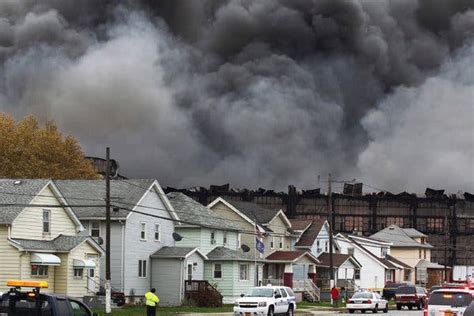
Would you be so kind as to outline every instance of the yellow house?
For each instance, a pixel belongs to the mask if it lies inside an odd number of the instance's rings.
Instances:
[[[99,281],[99,259],[104,253],[101,247],[90,236],[81,233],[84,229],[79,220],[71,209],[67,207],[64,199],[51,180],[21,180],[1,179],[0,184],[0,292],[7,291],[6,281],[13,279],[44,281],[49,282],[49,288],[44,292],[52,292],[77,297],[82,297],[88,294],[94,294],[92,290]]]

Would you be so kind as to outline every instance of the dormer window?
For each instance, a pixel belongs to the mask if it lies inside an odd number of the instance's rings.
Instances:
[[[100,221],[93,221],[91,222],[90,223],[90,234],[91,236],[96,238],[100,237]]]
[[[382,257],[386,257],[387,256],[388,248],[386,247],[382,247],[381,250],[381,255]]]
[[[211,245],[212,245],[216,244],[215,233],[215,231],[211,231],[210,237],[210,241]]]
[[[43,210],[43,234],[50,234],[51,232],[51,211],[49,210]]]
[[[421,237],[421,244],[425,244],[425,237]]]

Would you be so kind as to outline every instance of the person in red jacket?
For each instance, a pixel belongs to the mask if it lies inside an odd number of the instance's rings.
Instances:
[[[338,289],[334,286],[331,290],[331,294],[332,302],[334,307],[338,307],[339,292]]]

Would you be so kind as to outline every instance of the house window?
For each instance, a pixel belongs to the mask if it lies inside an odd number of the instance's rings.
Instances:
[[[147,276],[147,260],[138,260],[138,277],[141,278],[146,278]]]
[[[50,234],[51,232],[50,227],[51,229],[51,211],[49,210],[43,210],[43,233],[46,234]]]
[[[317,240],[317,245],[316,243],[317,247],[317,252],[319,253],[321,251],[320,246],[320,242],[321,241]]]
[[[140,234],[140,239],[142,240],[146,240],[146,223],[140,223],[141,227]]]
[[[284,237],[280,237],[279,248],[282,249],[283,249],[284,239]]]
[[[270,242],[270,248],[273,249],[274,249],[275,239],[275,238],[273,235]]]
[[[426,259],[426,249],[424,249],[423,252],[423,259]]]
[[[423,258],[422,257],[422,251],[423,250],[419,249],[419,259]]]
[[[47,277],[48,275],[48,266],[42,265],[32,265],[31,268],[31,275],[37,277]]]
[[[216,244],[215,233],[215,231],[211,231],[210,237],[210,241],[211,245]]]
[[[238,234],[237,247],[240,248],[241,246],[241,234],[240,233]]]
[[[81,279],[83,278],[83,271],[85,271],[81,268],[82,269],[77,268],[74,268],[74,278]]]
[[[381,250],[381,255],[382,257],[386,257],[387,255],[388,249],[386,247],[382,247]]]
[[[354,279],[356,280],[360,280],[360,269],[354,269]]]
[[[348,255],[354,255],[354,248],[349,248],[347,249]]]
[[[393,281],[392,276],[392,270],[386,270],[386,281]]]
[[[240,264],[239,267],[239,271],[240,281],[244,281],[249,280],[249,265],[247,264]]]
[[[223,236],[223,245],[227,245],[227,232],[224,231]]]
[[[161,229],[160,224],[155,224],[154,239],[156,241],[160,241],[161,239]]]
[[[100,237],[100,221],[94,221],[90,222],[90,235],[93,237]]]
[[[213,273],[214,279],[221,279],[222,277],[222,265],[220,263],[216,263],[215,265],[214,263],[214,271]]]
[[[410,281],[411,279],[411,271],[409,270],[404,270],[404,281]]]
[[[421,244],[425,244],[426,240],[425,237],[421,237]]]
[[[325,243],[325,252],[328,252],[328,248],[329,244],[327,240]]]

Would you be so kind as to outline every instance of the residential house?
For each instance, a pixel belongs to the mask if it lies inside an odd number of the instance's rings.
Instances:
[[[427,283],[438,284],[444,280],[444,266],[431,262],[431,249],[434,247],[428,243],[426,235],[413,228],[402,228],[396,225],[391,225],[370,236],[372,238],[384,241],[391,242],[391,255],[410,267],[404,270],[404,275],[396,279],[396,281],[405,281],[413,283],[417,283],[426,285]]]
[[[100,267],[100,258],[103,254],[103,250],[96,241],[84,233],[84,228],[77,216],[67,204],[65,199],[52,180],[20,180],[2,179],[0,183],[0,201],[3,205],[0,209],[0,251],[2,255],[0,262],[0,291],[7,291],[6,280],[13,279],[47,281],[50,286],[44,292],[53,292],[78,297],[82,297],[88,294],[87,285],[89,271],[94,271]]]
[[[149,289],[152,281],[150,256],[165,246],[174,246],[173,234],[174,230],[174,223],[178,218],[162,189],[158,182],[153,179],[130,179],[128,180],[114,180],[110,182],[111,197],[113,209],[111,213],[111,284],[114,290],[123,292],[128,296],[143,296]],[[105,230],[106,230],[104,201],[105,197],[105,180],[61,180],[54,182],[65,199],[91,236],[97,240],[105,249],[106,245]],[[90,291],[95,293],[103,284],[103,280],[95,284],[90,284]],[[105,263],[103,259],[100,266],[100,275],[104,275]],[[90,271],[90,278],[95,271]]]
[[[390,259],[390,249],[391,243],[377,240],[368,237],[352,235],[347,235],[339,233],[335,237],[336,241],[340,248],[340,253],[351,255],[361,264],[360,273],[356,268],[354,278],[356,286],[363,289],[382,290],[387,282],[394,282],[397,271],[404,268]]]
[[[308,280],[314,280],[316,273],[316,267],[319,262],[309,251],[300,251],[295,249],[294,245],[298,236],[292,229],[291,223],[281,209],[265,209],[253,203],[242,201],[226,200],[220,197],[209,204],[208,207],[215,211],[221,217],[240,225],[243,229],[250,233],[242,233],[241,239],[242,243],[249,245],[255,252],[256,244],[256,232],[259,239],[265,246],[264,251],[260,258],[265,258],[266,262],[263,272],[263,284],[285,285],[296,289],[303,286],[293,286],[305,284],[311,292],[308,294],[315,299],[319,299],[319,293],[313,293],[314,284]],[[294,278],[294,270],[299,271],[308,271],[307,275],[300,273],[298,280]]]
[[[167,194],[169,200],[181,220],[181,225],[176,226],[176,232],[183,238],[176,243],[176,247],[197,248],[204,255],[203,259],[204,267],[199,260],[193,267],[198,273],[189,272],[185,274],[187,282],[185,292],[192,288],[193,282],[206,281],[217,289],[222,294],[224,303],[233,303],[242,293],[246,293],[250,288],[256,285],[261,278],[262,264],[254,249],[247,252],[242,251],[245,239],[241,239],[241,232],[245,229],[238,223],[224,218],[212,210],[181,193],[173,192]],[[255,242],[255,238],[248,246],[249,250]],[[192,268],[188,263],[188,269]]]

